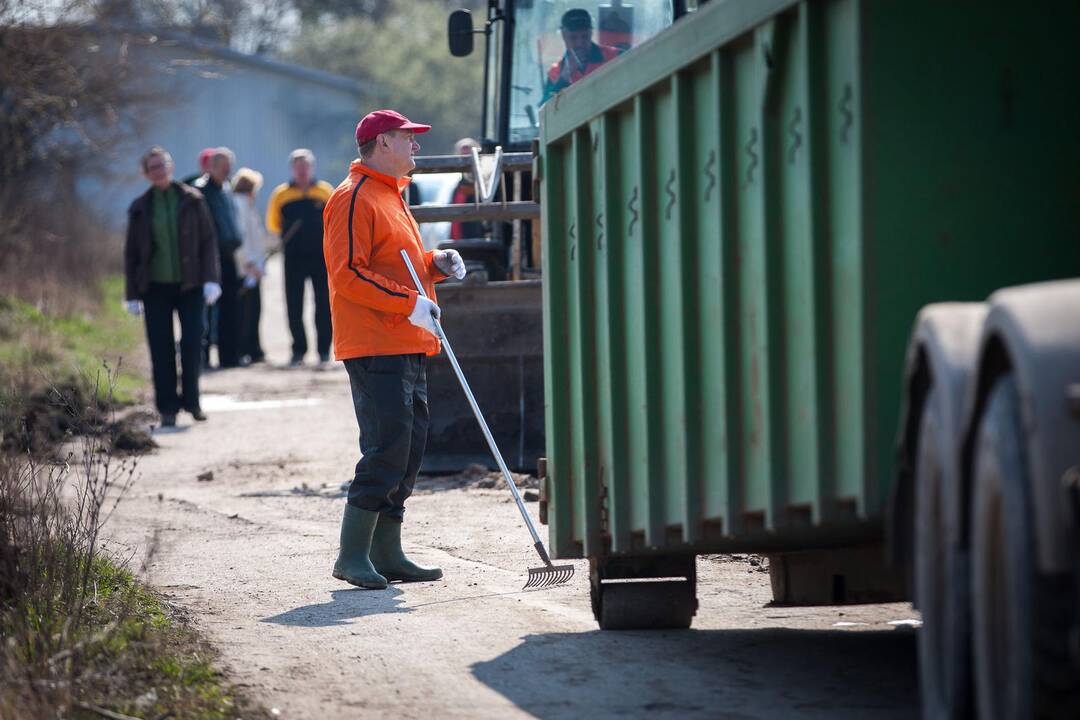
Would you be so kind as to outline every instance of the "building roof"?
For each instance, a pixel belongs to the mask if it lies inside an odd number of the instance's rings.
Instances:
[[[315,69],[262,56],[240,52],[223,45],[184,33],[165,30],[157,30],[141,26],[124,25],[115,27],[115,29],[144,35],[164,47],[182,47],[201,53],[214,56],[238,65],[245,65],[273,73],[277,73],[357,95],[369,97],[378,93],[379,87],[373,83]]]

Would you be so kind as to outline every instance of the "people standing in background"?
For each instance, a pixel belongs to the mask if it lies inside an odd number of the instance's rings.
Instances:
[[[423,199],[418,184],[414,182],[410,182],[403,195],[410,207],[416,207],[422,205]],[[411,173],[409,176],[411,181],[412,178]]]
[[[308,346],[303,320],[304,288],[309,278],[314,292],[316,341],[320,364],[329,364],[332,339],[332,331],[327,273],[323,252],[323,209],[334,189],[330,184],[315,178],[315,156],[310,150],[301,148],[293,151],[289,157],[291,180],[275,188],[268,203],[266,226],[270,233],[279,237],[284,257],[284,282],[288,320],[292,341],[291,367],[302,366]]]
[[[231,368],[240,366],[239,343],[240,328],[238,310],[240,282],[235,254],[242,244],[235,217],[235,208],[231,196],[229,178],[234,161],[234,155],[227,147],[216,148],[209,160],[207,173],[195,180],[193,186],[203,194],[209,207],[217,235],[221,275],[221,299],[218,305],[216,337],[211,333],[210,340],[217,340],[219,368]]]
[[[180,181],[185,184],[191,185],[200,177],[208,171],[210,157],[214,154],[216,148],[212,147],[208,147],[200,151],[197,162],[199,170],[197,173],[187,176]]]
[[[212,337],[216,336],[217,312],[217,305],[205,307],[203,323],[203,337],[201,341],[201,360],[202,368],[206,369],[210,367],[209,351]],[[208,147],[201,150],[197,157],[198,172],[184,177],[180,182],[186,185],[193,186],[195,181],[207,172],[210,158],[216,152],[216,147]]]
[[[484,224],[479,221],[455,221],[451,223],[450,240],[477,239],[485,237],[485,231]],[[465,204],[474,203],[476,199],[475,179],[472,172],[464,172],[454,191],[451,203],[456,204]],[[466,137],[457,141],[454,148],[455,154],[467,156],[471,156],[472,148],[480,149],[480,143],[472,138]]]
[[[173,180],[173,161],[168,152],[160,146],[153,146],[141,157],[141,168],[151,187],[130,205],[124,255],[126,307],[132,315],[145,314],[145,326],[151,361],[156,404],[163,427],[175,426],[178,411],[185,408],[197,422],[207,419],[201,410],[199,395],[200,350],[203,328],[203,307],[214,303],[220,295],[218,256],[215,231],[208,207],[199,191]],[[180,348],[182,394],[177,394],[176,346],[173,329],[174,313],[178,315],[181,329]]]
[[[239,351],[243,365],[261,362],[265,359],[259,336],[259,324],[261,313],[261,292],[260,283],[264,274],[267,249],[265,230],[255,204],[255,198],[264,181],[261,173],[247,167],[238,169],[231,182],[237,223],[241,238],[241,246],[237,253],[237,264],[243,278],[240,293],[239,313],[240,317],[240,340]]]

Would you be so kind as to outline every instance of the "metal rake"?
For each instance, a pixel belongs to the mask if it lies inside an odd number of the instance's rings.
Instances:
[[[546,588],[564,584],[570,581],[576,571],[573,565],[553,565],[544,545],[539,536],[525,505],[493,437],[455,355],[438,319],[433,318],[437,336],[441,341],[457,377],[493,455],[511,492],[534,542],[534,547],[545,566],[528,569],[528,579],[522,589]],[[427,297],[423,287],[417,275],[406,250],[402,249],[401,254],[418,292],[422,296]]]

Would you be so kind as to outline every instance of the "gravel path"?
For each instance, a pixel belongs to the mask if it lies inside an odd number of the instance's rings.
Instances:
[[[653,717],[769,718],[909,718],[918,716],[914,629],[898,622],[918,617],[908,604],[815,608],[770,607],[769,576],[744,558],[699,559],[699,612],[690,632],[598,632],[589,607],[586,563],[581,563],[571,586],[538,592],[519,591],[533,558],[529,540],[506,490],[423,483],[408,505],[404,536],[408,550],[421,561],[443,566],[444,581],[363,592],[330,578],[344,498],[339,488],[356,462],[357,434],[343,368],[289,370],[276,366],[288,357],[279,265],[273,264],[264,294],[263,330],[271,364],[209,374],[202,385],[209,422],[192,427],[184,414],[176,431],[154,436],[161,448],[141,461],[139,479],[106,528],[113,546],[134,555],[134,566],[153,547],[147,579],[194,616],[196,624],[219,650],[234,682],[285,718],[354,718],[387,711],[398,717],[597,717],[635,714]]]

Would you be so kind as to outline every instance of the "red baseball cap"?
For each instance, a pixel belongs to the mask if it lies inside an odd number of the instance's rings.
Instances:
[[[387,109],[380,109],[367,114],[357,125],[355,135],[357,145],[363,145],[376,138],[379,134],[393,130],[411,130],[417,134],[429,131],[432,126],[412,122],[403,115],[395,111]]]

